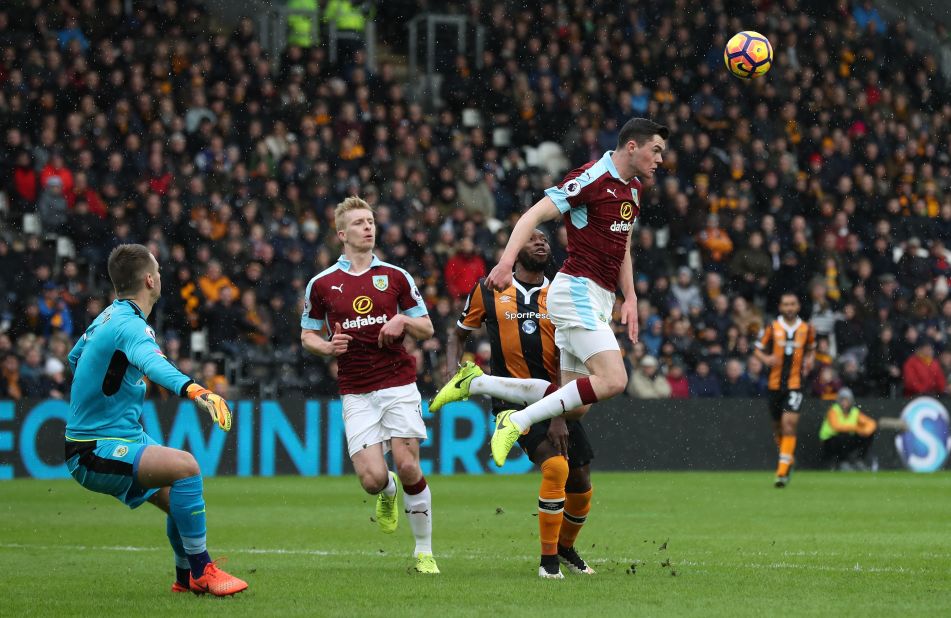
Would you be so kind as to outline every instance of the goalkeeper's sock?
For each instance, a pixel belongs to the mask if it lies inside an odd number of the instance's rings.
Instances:
[[[539,400],[557,389],[557,386],[545,380],[537,379],[509,378],[487,375],[475,377],[471,382],[469,388],[470,395],[487,395],[501,400],[526,406]]]
[[[432,520],[431,516],[432,506],[431,492],[424,476],[414,485],[404,485],[404,510],[416,541],[414,555],[421,553],[432,553]]]
[[[568,463],[564,456],[559,455],[546,459],[541,465],[542,479],[539,492],[538,509],[539,532],[541,545],[541,554],[552,556],[557,555],[557,545],[560,531],[563,524],[563,516],[565,505],[565,487],[569,472]]]
[[[177,480],[172,483],[169,494],[170,514],[180,534],[183,546],[193,577],[198,578],[203,575],[204,568],[211,560],[206,549],[206,510],[203,498],[203,484],[201,475],[195,475],[187,478]]]
[[[794,461],[794,454],[797,438],[795,435],[790,436],[784,435],[781,440],[780,447],[780,453],[776,476],[780,477],[784,477],[788,476],[791,467]]]
[[[188,589],[190,585],[190,576],[192,572],[190,566],[183,568],[176,566],[176,580],[178,584]]]
[[[182,541],[181,536],[175,523],[171,515],[167,515],[167,536],[172,547],[175,558],[176,572],[176,578],[179,583],[187,588],[189,584],[190,565]]]

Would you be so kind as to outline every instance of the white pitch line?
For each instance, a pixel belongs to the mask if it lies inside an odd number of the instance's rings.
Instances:
[[[826,572],[871,573],[894,573],[898,574],[929,573],[927,569],[898,566],[864,566],[858,563],[850,567],[782,562],[759,563],[755,562],[741,563],[697,561],[659,554],[649,560],[628,557],[591,559],[589,562],[595,565],[624,564],[635,564],[639,566],[649,566],[670,557],[672,567],[697,567],[736,568],[759,570],[794,570]],[[266,548],[222,548],[215,551],[219,554],[292,555],[328,557],[367,557],[392,555],[394,553],[366,550],[333,550]],[[168,552],[168,547],[126,546],[50,545],[11,543],[0,543],[0,549],[59,550],[129,552]],[[480,553],[447,551],[438,553],[440,557],[470,559],[481,559],[491,556],[494,560],[527,561],[538,559],[535,555],[514,555],[500,556],[490,552]],[[783,552],[810,555],[814,552]],[[762,556],[764,552],[752,552]]]

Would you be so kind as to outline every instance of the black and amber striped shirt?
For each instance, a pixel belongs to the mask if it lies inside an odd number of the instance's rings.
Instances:
[[[493,375],[503,377],[544,379],[555,384],[559,384],[559,354],[554,342],[554,328],[548,315],[546,303],[549,283],[547,277],[540,286],[529,287],[513,279],[513,284],[501,292],[490,290],[481,279],[474,287],[468,298],[457,326],[468,331],[478,330],[485,323],[491,346],[491,366]]]
[[[780,318],[767,325],[761,333],[756,345],[759,350],[774,357],[777,361],[769,371],[768,390],[799,390],[803,388],[803,367],[805,355],[816,347],[816,333],[813,326],[799,319],[792,325],[788,325]]]

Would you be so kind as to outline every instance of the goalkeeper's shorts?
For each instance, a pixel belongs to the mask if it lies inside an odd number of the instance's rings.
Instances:
[[[149,499],[159,488],[144,488],[137,480],[138,465],[145,448],[159,443],[144,433],[136,440],[105,439],[85,441],[75,441],[67,439],[65,443],[65,460],[69,472],[78,483],[89,490],[114,496],[124,504],[134,509]]]

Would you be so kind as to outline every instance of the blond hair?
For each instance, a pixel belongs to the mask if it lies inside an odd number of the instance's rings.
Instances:
[[[368,210],[375,215],[373,208],[367,202],[360,198],[352,196],[347,198],[337,206],[334,213],[336,230],[340,231],[344,229],[344,215],[348,212],[361,209]]]

